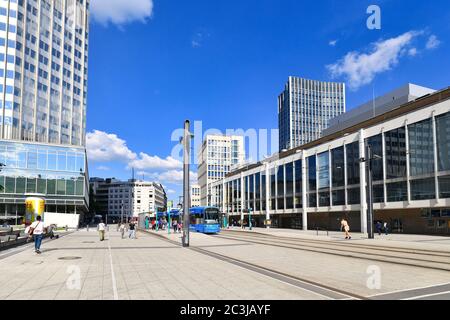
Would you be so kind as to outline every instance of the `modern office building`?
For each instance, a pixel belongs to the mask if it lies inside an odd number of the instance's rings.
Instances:
[[[375,220],[387,221],[393,232],[429,234],[450,234],[450,87],[395,107],[383,113],[343,128],[339,131],[273,157],[228,174],[226,178],[213,184],[213,192],[218,195],[216,205],[230,216],[230,221],[249,218],[247,211],[250,207],[253,213],[252,217],[258,226],[263,226],[266,220],[270,220],[273,227],[334,230],[340,230],[340,218],[347,217],[353,231],[367,232],[368,190],[367,186],[368,177],[366,147],[370,146],[374,156],[372,162],[373,192]]]
[[[287,150],[300,146],[320,138],[323,132],[329,125],[329,120],[346,112],[345,83],[325,82],[294,77],[289,77],[283,92],[278,97],[279,144],[280,151]]]
[[[140,213],[147,213],[153,218],[157,209],[159,213],[167,209],[167,195],[162,185],[157,183],[138,180],[120,181],[113,178],[109,179],[95,178],[91,178],[91,184],[94,202],[91,207],[100,208],[95,214],[107,217],[109,222],[118,221],[123,217],[123,219],[133,218],[137,218]]]
[[[201,189],[200,185],[191,185],[191,195],[190,193],[191,206],[189,207],[200,207],[201,205]]]
[[[210,186],[212,182],[223,179],[231,170],[232,166],[243,164],[245,160],[244,136],[207,135],[204,140],[198,154],[198,182],[200,186],[201,200],[201,205],[206,206],[211,204],[211,190]]]
[[[36,195],[46,199],[46,212],[71,213],[81,213],[88,211],[88,175],[85,145],[87,85],[89,18],[89,0],[2,0],[0,4],[0,162],[2,166],[0,174],[0,217],[12,218],[18,215],[23,216],[25,209],[25,200],[27,196]]]

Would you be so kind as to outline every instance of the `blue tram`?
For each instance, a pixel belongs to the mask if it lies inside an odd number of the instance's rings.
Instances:
[[[190,230],[201,233],[210,234],[215,234],[220,232],[220,220],[221,214],[219,208],[209,207],[195,207],[190,209]]]

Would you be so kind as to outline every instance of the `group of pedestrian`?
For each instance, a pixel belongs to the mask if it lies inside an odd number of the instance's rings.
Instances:
[[[389,227],[387,222],[383,222],[378,220],[376,223],[376,229],[379,235],[381,236],[384,230],[385,235],[388,235],[389,233]],[[350,239],[352,238],[350,232],[350,226],[346,218],[342,218],[341,221],[341,230],[344,231],[345,235],[345,239],[351,240]]]
[[[379,235],[381,236],[384,230],[385,235],[388,235],[389,233],[389,229],[388,224],[387,222],[377,221],[376,225],[376,229]]]

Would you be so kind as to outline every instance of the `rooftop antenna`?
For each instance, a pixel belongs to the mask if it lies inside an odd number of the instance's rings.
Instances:
[[[134,168],[133,166],[132,169],[132,182],[135,182]]]

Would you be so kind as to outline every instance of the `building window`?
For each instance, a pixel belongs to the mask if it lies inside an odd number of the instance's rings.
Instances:
[[[277,170],[277,210],[284,210],[284,171],[283,166],[279,166]]]
[[[302,208],[302,162],[303,161],[299,160],[295,162],[295,208]]]
[[[289,163],[285,165],[286,177],[286,209],[293,209],[294,207],[294,189],[293,191],[294,185],[294,165],[293,163]]]
[[[446,114],[436,117],[436,128],[438,155],[438,171],[450,171],[450,113],[446,113]]]
[[[387,179],[402,178],[406,178],[406,129],[403,127],[385,133],[385,147],[386,175]]]
[[[430,118],[421,122],[414,124],[408,126],[410,157],[410,164],[411,176],[417,176],[431,174],[434,172],[434,153],[433,142],[432,122]]]
[[[372,153],[372,157],[376,156],[381,157],[383,156],[382,137],[381,133],[379,135],[371,137],[367,139],[366,140],[366,145],[370,146],[371,148]],[[383,180],[383,163],[381,159],[377,159],[379,160],[373,160],[372,163],[372,173],[373,181],[379,181]],[[367,160],[368,156],[366,153],[366,158]]]
[[[359,152],[359,144],[358,142],[354,142],[354,143],[346,145],[347,165],[347,184],[350,185],[358,185],[360,182],[360,176],[359,157],[360,159]]]
[[[387,186],[387,201],[390,202],[407,201],[408,198],[407,193],[407,182],[397,182],[395,183],[388,183]]]
[[[434,178],[429,178],[427,179],[417,180],[413,180],[410,182],[411,186],[411,199],[414,200],[425,200],[434,199],[436,198],[435,189],[435,182]]]
[[[318,177],[319,199],[319,206],[322,207],[330,206],[330,181],[329,158],[329,152],[325,152],[317,156],[318,166]]]

